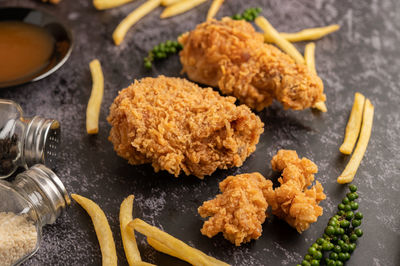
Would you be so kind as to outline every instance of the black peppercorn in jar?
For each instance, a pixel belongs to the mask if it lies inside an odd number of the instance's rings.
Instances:
[[[21,107],[12,101],[0,99],[0,178],[6,178],[12,175],[18,167],[22,167],[27,168],[37,163],[45,164],[53,168],[54,166],[54,160],[59,142],[60,132],[60,125],[57,120],[47,119],[37,116],[30,118],[24,118]]]

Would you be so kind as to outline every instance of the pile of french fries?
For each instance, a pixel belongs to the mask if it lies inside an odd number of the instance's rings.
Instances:
[[[125,253],[129,265],[134,266],[149,266],[153,264],[142,261],[135,237],[134,231],[136,231],[146,236],[148,244],[158,251],[183,260],[193,265],[205,265],[226,266],[227,264],[200,251],[186,244],[180,240],[155,227],[148,224],[140,219],[133,219],[132,214],[134,196],[130,195],[121,202],[119,218],[120,220],[120,227],[122,240]],[[99,243],[102,255],[102,266],[109,266],[117,265],[117,257],[114,239],[107,219],[103,211],[96,203],[89,199],[73,193],[71,197],[86,210],[92,220]]]

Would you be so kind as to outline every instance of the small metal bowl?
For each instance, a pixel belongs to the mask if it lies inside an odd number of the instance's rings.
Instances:
[[[71,54],[73,43],[72,34],[70,30],[55,16],[42,10],[20,7],[4,7],[0,9],[0,21],[20,21],[38,26],[46,30],[54,39],[55,45],[47,66],[40,71],[30,76],[26,76],[22,78],[10,81],[0,82],[0,88],[8,87],[39,80],[53,73],[64,64]]]

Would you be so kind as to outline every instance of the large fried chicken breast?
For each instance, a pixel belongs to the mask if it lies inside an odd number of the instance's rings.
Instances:
[[[264,195],[268,203],[272,209],[272,213],[278,217],[285,220],[288,224],[295,228],[300,233],[309,228],[310,224],[316,222],[318,217],[323,214],[323,208],[318,204],[327,197],[323,192],[323,187],[317,180],[315,185],[309,188],[314,180],[314,174],[318,172],[318,167],[313,162],[306,158],[300,159],[295,151],[291,150],[279,150],[277,154],[272,159],[271,163],[273,171],[282,171],[282,176],[278,180],[281,185],[273,190],[265,190]]]
[[[145,78],[120,91],[110,108],[110,113],[107,119],[112,126],[109,139],[113,144],[118,155],[126,159],[133,165],[151,163],[156,172],[160,170],[166,170],[177,177],[182,171],[187,175],[192,174],[202,179],[205,175],[210,175],[218,168],[222,169],[241,166],[246,158],[255,151],[260,135],[263,131],[263,124],[257,116],[245,105],[238,106],[234,104],[235,98],[221,96],[210,88],[203,89],[193,83],[183,79],[160,76],[156,78]]]
[[[260,173],[252,173],[228,177],[219,184],[220,190],[223,193],[218,195],[213,199],[205,202],[198,209],[199,214],[204,218],[211,216],[204,224],[201,233],[211,238],[222,231],[224,237],[233,243],[238,246],[253,239],[257,239],[261,236],[262,230],[262,225],[266,218],[266,212],[268,205],[263,195],[263,190],[272,190],[272,182],[265,179]]]
[[[287,109],[300,110],[314,106],[316,102],[325,101],[325,96],[323,92],[323,83],[317,75],[309,71],[304,64],[296,64],[293,59],[274,46],[264,43],[263,35],[255,31],[251,24],[243,20],[234,20],[224,17],[221,21],[213,20],[200,24],[192,31],[181,36],[178,41],[184,46],[180,54],[180,60],[183,66],[183,71],[191,80],[211,86],[218,87],[223,94],[232,95],[248,106],[259,111],[271,104],[274,99],[278,100]]]

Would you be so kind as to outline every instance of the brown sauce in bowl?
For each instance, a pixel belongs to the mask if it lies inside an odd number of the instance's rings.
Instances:
[[[49,65],[54,50],[55,42],[54,38],[44,29],[38,26],[18,21],[0,21],[0,82],[7,82],[26,78],[34,75],[38,73]]]

